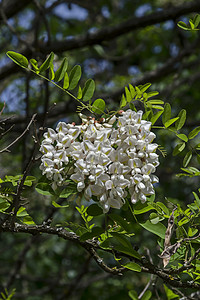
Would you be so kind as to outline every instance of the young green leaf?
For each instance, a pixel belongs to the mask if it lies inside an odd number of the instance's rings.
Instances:
[[[172,124],[178,120],[178,117],[171,119],[165,122],[164,124],[165,128],[167,128],[172,125]]]
[[[56,72],[55,71],[55,76],[54,81],[56,82],[60,82],[58,81],[62,80],[65,75],[68,65],[68,61],[66,57],[65,57],[62,62],[60,66]]]
[[[75,65],[71,71],[70,70],[69,79],[69,90],[73,90],[77,85],[81,77],[81,67],[80,65],[76,65],[76,67]]]
[[[79,86],[78,90],[77,99],[81,99],[82,97],[82,90],[80,86]]]
[[[145,292],[142,297],[141,300],[147,300],[151,299],[152,293],[150,290],[149,290],[145,291]]]
[[[155,114],[154,114],[150,120],[153,126],[155,123],[163,113],[163,110],[162,110],[160,111],[159,111]]]
[[[193,20],[193,23],[195,27],[196,28],[197,28],[200,22],[200,15],[198,14],[196,15],[195,16]]]
[[[34,71],[37,73],[39,72],[38,63],[35,59],[30,59],[30,62],[32,66]]]
[[[23,68],[27,68],[28,66],[28,61],[26,57],[19,53],[13,51],[9,51],[6,53],[8,57],[21,67]]]
[[[63,87],[64,89],[68,89],[69,85],[69,77],[67,72],[65,72],[64,77],[63,83]]]
[[[92,110],[94,113],[101,114],[104,112],[105,106],[105,101],[102,99],[96,99],[92,105]]]
[[[52,51],[50,54],[41,66],[40,65],[39,71],[40,73],[46,70],[52,65],[53,65],[54,54]]]
[[[173,151],[173,156],[175,156],[182,152],[184,150],[185,146],[185,142],[181,143],[180,143],[177,145],[176,146]]]
[[[190,28],[188,28],[188,27],[184,22],[180,21],[176,24],[182,29],[185,30],[190,30]]]
[[[140,272],[141,272],[141,268],[139,264],[138,266],[138,264],[133,262],[128,262],[130,263],[126,263],[126,264],[122,266],[133,271]]]
[[[169,119],[170,121],[171,115],[171,107],[169,103],[166,103],[164,107],[164,111],[162,117],[162,121],[164,125],[165,125],[165,124]]]
[[[37,192],[43,195],[47,195],[48,196],[54,194],[54,192],[50,185],[48,184],[50,183],[38,183],[35,188]]]
[[[197,127],[189,133],[188,137],[189,139],[193,139],[200,131],[200,126]]]
[[[148,219],[145,223],[140,223],[141,226],[147,230],[157,235],[163,239],[165,239],[165,237],[166,227],[161,223],[160,222],[156,224],[152,224]]]
[[[151,86],[151,83],[147,83],[143,85],[140,87],[141,92],[145,93],[144,92]]]
[[[132,99],[131,93],[130,92],[126,86],[125,88],[125,93],[127,102],[130,102]]]
[[[130,84],[129,83],[129,88],[131,95],[132,99],[135,97],[136,93],[135,88]]]
[[[57,208],[66,208],[70,206],[68,205],[60,205],[53,200],[52,203],[53,206]]]
[[[55,76],[53,64],[54,63],[50,64],[49,69],[49,79],[52,80],[53,80]]]
[[[183,167],[187,167],[192,157],[192,151],[191,151],[187,152],[187,153],[184,158],[183,161]]]
[[[138,300],[138,298],[137,294],[135,290],[132,290],[128,292],[129,297],[133,300]]]
[[[120,104],[120,108],[124,107],[125,105],[126,107],[127,102],[124,94],[122,94],[122,96]]]
[[[188,137],[184,134],[176,134],[177,137],[186,142],[188,141]]]
[[[175,126],[176,129],[179,130],[182,128],[185,123],[186,119],[186,111],[187,110],[183,109],[179,112],[178,117],[180,118],[176,121]]]
[[[164,104],[164,101],[157,99],[152,100],[154,99],[150,100],[148,100],[148,103],[152,105],[155,104]]]
[[[95,89],[95,84],[94,80],[90,79],[88,79],[85,84],[82,92],[82,99],[83,101],[87,101],[91,99],[94,93]]]

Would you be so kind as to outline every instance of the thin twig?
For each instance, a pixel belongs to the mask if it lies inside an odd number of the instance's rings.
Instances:
[[[10,148],[12,146],[22,138],[29,129],[35,118],[37,114],[34,114],[31,119],[28,125],[21,135],[14,140],[13,142],[6,147],[4,149],[0,150],[0,153],[7,152],[9,152],[8,148]]]

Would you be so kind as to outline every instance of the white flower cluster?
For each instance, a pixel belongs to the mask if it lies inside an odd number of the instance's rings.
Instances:
[[[146,196],[154,194],[154,189],[152,184],[158,182],[158,177],[153,174],[159,164],[156,152],[158,145],[152,142],[156,135],[150,131],[151,127],[151,123],[142,119],[142,111],[135,112],[130,109],[121,113],[118,119],[114,116],[107,122],[104,120],[100,121],[81,115],[82,121],[82,125],[68,124],[61,122],[57,125],[56,130],[50,129],[45,133],[40,150],[43,154],[40,167],[48,179],[52,181],[52,187],[62,186],[68,177],[77,183],[77,190],[84,194],[85,199],[90,200],[94,195],[103,208],[104,212],[108,212],[110,207],[119,208],[124,204],[127,195],[134,204],[140,199],[143,203],[146,199]]]

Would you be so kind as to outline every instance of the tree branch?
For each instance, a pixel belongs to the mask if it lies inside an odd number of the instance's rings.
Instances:
[[[78,244],[88,251],[93,258],[101,269],[105,271],[114,275],[120,275],[129,269],[123,268],[111,268],[106,265],[96,252],[96,250],[100,249],[106,252],[113,253],[113,251],[105,249],[100,248],[98,241],[89,240],[82,242],[78,236],[74,232],[70,232],[66,230],[62,227],[57,228],[46,225],[37,225],[33,226],[29,225],[23,225],[15,223],[13,229],[8,222],[1,225],[1,231],[5,232],[26,233],[34,235],[39,235],[42,233],[53,235],[55,235],[66,240],[69,240]],[[152,264],[144,258],[140,260],[134,258],[121,252],[115,251],[114,252],[116,255],[129,258],[129,259],[134,260],[142,265],[142,272],[154,274],[161,278],[165,282],[174,287],[181,288],[188,288],[199,289],[199,284],[190,281],[184,282],[180,281],[179,278],[173,277],[165,272],[165,270],[160,269]]]

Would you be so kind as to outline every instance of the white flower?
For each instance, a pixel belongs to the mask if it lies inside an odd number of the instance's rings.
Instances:
[[[155,138],[155,134],[151,131],[151,123],[142,119],[142,111],[135,112],[129,109],[121,114],[118,118],[114,116],[107,120],[103,119],[97,121],[93,118],[87,117],[81,114],[82,125],[68,124],[59,121],[55,131],[49,127],[47,134],[45,133],[40,149],[43,155],[41,161],[41,167],[42,172],[52,183],[54,190],[58,186],[63,185],[65,180],[69,178],[74,181],[77,186],[77,191],[83,193],[86,200],[90,200],[95,196],[103,208],[104,212],[108,212],[111,207],[119,209],[125,202],[126,195],[131,195],[131,202],[135,203],[139,200],[146,201],[146,197],[154,193],[153,184],[158,182],[158,177],[152,175],[159,164],[157,153],[156,155],[157,144],[152,142]]]

